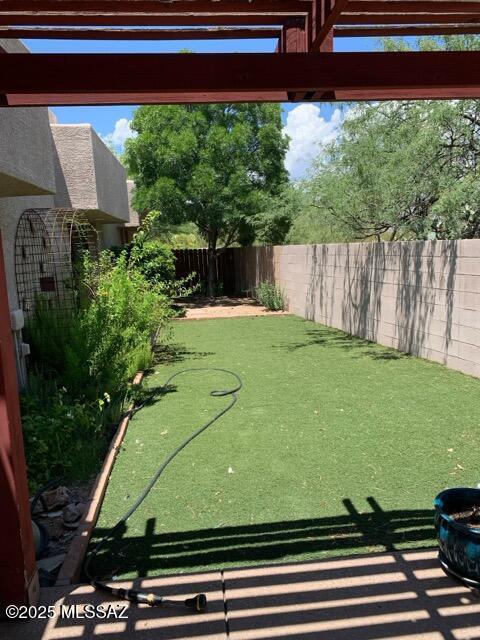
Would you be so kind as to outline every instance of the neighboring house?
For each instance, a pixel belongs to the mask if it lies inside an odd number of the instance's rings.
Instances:
[[[142,220],[140,215],[133,207],[133,199],[134,187],[135,185],[133,180],[127,180],[128,199],[129,205],[129,222],[125,224],[124,229],[124,242],[128,243],[132,241],[133,237],[138,230],[141,224]]]
[[[103,243],[106,249],[114,246],[120,246],[131,242],[141,223],[140,217],[137,211],[134,210],[132,202],[133,196],[134,184],[134,180],[127,180],[128,201],[129,213],[129,221],[122,225],[114,224],[103,225]]]
[[[71,268],[73,252],[89,245],[101,248],[123,243],[126,237],[125,224],[130,224],[129,201],[125,169],[89,124],[60,125],[47,108],[32,108],[0,108],[0,228],[3,246],[9,300],[16,347],[20,381],[25,382],[25,355],[29,352],[21,337],[22,316],[32,312],[32,300],[41,293],[48,299],[62,299],[69,294],[65,285],[66,269]],[[29,53],[23,44],[18,41],[0,39],[0,51]],[[112,238],[112,226],[118,235]]]

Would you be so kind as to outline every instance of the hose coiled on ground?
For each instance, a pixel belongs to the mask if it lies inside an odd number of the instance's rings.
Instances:
[[[209,395],[213,397],[223,397],[230,396],[230,403],[190,434],[162,463],[152,477],[143,491],[129,509],[96,545],[92,551],[88,554],[84,564],[84,572],[94,588],[131,601],[146,603],[152,606],[186,606],[202,613],[206,608],[206,597],[203,593],[184,600],[173,600],[169,598],[149,593],[140,592],[136,590],[119,588],[98,579],[91,575],[89,569],[92,561],[110,538],[114,536],[144,501],[165,470],[182,450],[232,408],[238,399],[237,393],[241,390],[243,384],[239,375],[232,371],[221,368],[188,368],[175,373],[168,378],[161,388],[166,389],[175,378],[186,373],[212,372],[213,371],[225,373],[236,378],[236,385],[232,388],[220,390],[212,390]],[[133,415],[143,408],[146,402],[131,410],[130,415]]]

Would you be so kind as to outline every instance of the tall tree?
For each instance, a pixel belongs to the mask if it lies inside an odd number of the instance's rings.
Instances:
[[[268,202],[281,191],[288,179],[283,163],[289,141],[282,135],[280,106],[263,104],[232,104],[220,105],[207,104],[178,106],[143,106],[136,110],[131,126],[138,136],[127,141],[125,159],[136,185],[135,206],[141,212],[160,210],[160,218],[171,224],[194,222],[207,244],[209,260],[208,294],[213,296],[215,287],[215,263],[220,246],[225,248],[235,242],[244,245],[252,243],[259,228]]]
[[[322,220],[331,221],[356,239],[407,239],[480,237],[480,100],[453,100],[449,101],[400,101],[356,105],[347,112],[341,134],[318,161],[313,176],[306,186],[310,202]],[[422,50],[443,49],[480,49],[480,37],[423,38],[414,47]],[[388,40],[384,42],[384,49],[409,50],[413,46],[405,41]]]

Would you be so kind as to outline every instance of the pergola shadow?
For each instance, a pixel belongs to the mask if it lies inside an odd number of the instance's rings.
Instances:
[[[436,549],[413,552],[361,555],[343,559],[231,571],[224,574],[227,607],[228,637],[234,640],[265,640],[270,637],[279,640],[394,640],[454,640],[478,637],[478,620],[479,600],[473,593],[443,573],[438,563]]]
[[[281,562],[286,560],[362,553],[366,548],[376,552],[428,547],[434,545],[433,512],[427,509],[395,510],[384,511],[373,497],[367,497],[371,511],[360,513],[348,498],[343,501],[346,511],[344,515],[333,516],[164,533],[155,532],[156,518],[147,519],[143,533],[137,536],[129,536],[128,523],[103,545],[92,567],[97,574],[107,578],[113,576],[143,577],[167,573],[197,570],[215,570],[233,566],[252,565]],[[94,536],[97,540],[107,534],[108,530],[97,528]]]
[[[83,640],[104,636],[114,640],[126,637],[142,640],[315,640],[457,640],[478,638],[478,614],[480,602],[476,595],[444,574],[438,563],[436,550],[366,554],[309,562],[267,565],[202,573],[180,574],[124,581],[118,585],[127,588],[134,586],[145,591],[182,599],[202,591],[208,596],[208,611],[200,615],[185,609],[160,609],[128,604],[124,619],[68,618],[60,614],[61,606],[76,607],[81,613],[85,605],[106,607],[113,606],[118,612],[125,603],[85,585],[45,589],[42,598],[42,604],[54,605],[56,614],[52,619],[32,621],[26,625],[15,624],[6,628],[5,640],[19,640],[27,634],[33,640],[52,640],[65,637]]]

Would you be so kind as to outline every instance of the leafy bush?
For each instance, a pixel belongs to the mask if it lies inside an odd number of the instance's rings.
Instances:
[[[273,284],[267,281],[261,281],[258,285],[254,292],[254,296],[257,301],[269,310],[274,311],[283,310],[285,305],[283,295],[280,289]]]
[[[123,256],[126,260],[129,268],[139,272],[146,279],[148,283],[156,288],[158,292],[170,297],[184,297],[192,294],[198,289],[198,285],[193,285],[194,273],[182,279],[176,279],[175,256],[171,247],[163,241],[151,235],[156,232],[157,216],[158,212],[152,212],[144,218],[141,227],[130,244],[123,247],[115,247],[110,250],[116,258]]]
[[[37,376],[31,376],[32,386],[21,396],[22,422],[30,488],[33,492],[40,486],[57,477],[67,477],[73,480],[83,480],[92,474],[96,469],[106,442],[101,431],[100,406],[82,401],[69,399],[65,389],[58,390],[52,394],[50,389],[48,396],[43,391],[46,382]]]
[[[153,359],[152,345],[160,330],[165,331],[171,313],[170,298],[148,280],[141,271],[130,266],[124,253],[118,259],[110,252],[102,252],[97,262],[85,255],[81,277],[80,307],[76,312],[66,313],[50,308],[42,298],[38,299],[34,315],[26,325],[26,334],[31,346],[33,375],[22,399],[22,410],[29,475],[32,487],[59,473],[72,478],[87,477],[101,460],[101,451],[132,396],[131,379],[138,370],[149,368]]]
[[[116,260],[107,252],[103,252],[98,263],[86,259],[84,281],[91,294],[91,300],[88,306],[80,315],[80,344],[86,348],[89,355],[88,362],[88,375],[96,384],[97,394],[106,391],[110,394],[124,382],[134,375],[139,368],[147,368],[151,363],[151,344],[160,329],[165,329],[168,319],[171,315],[170,298],[152,285],[140,271],[128,267],[125,255]],[[75,362],[73,369],[81,367],[81,362]]]
[[[175,257],[171,249],[166,245],[160,241],[155,239],[146,241],[138,240],[133,242],[130,253],[130,264],[141,273],[151,284],[158,285],[162,287],[173,282],[175,278]]]

